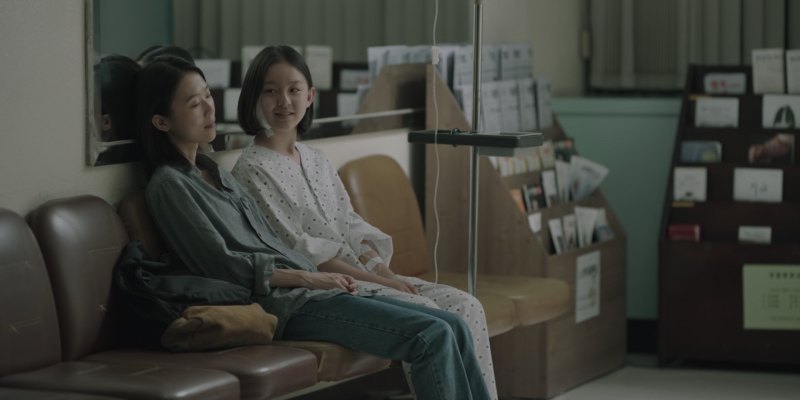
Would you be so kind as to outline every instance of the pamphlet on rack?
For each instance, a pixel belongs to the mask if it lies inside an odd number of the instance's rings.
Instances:
[[[553,144],[552,140],[545,140],[539,148],[539,153],[543,169],[554,168],[555,162]]]
[[[575,307],[575,324],[600,315],[600,266],[601,260],[600,251],[598,250],[580,256],[576,258]]]
[[[546,204],[549,208],[554,205],[559,204],[558,198],[558,194],[556,182],[556,176],[554,170],[544,170],[541,174],[541,179],[544,195],[546,200]]]
[[[739,117],[739,99],[731,97],[716,97],[712,98],[698,98],[695,103],[695,127],[711,127],[715,128],[730,127],[734,128],[738,127]]]
[[[524,78],[517,81],[518,82],[520,101],[520,114],[521,130],[527,132],[536,130],[538,126],[535,99],[535,84],[533,78]]]
[[[753,90],[755,94],[776,93],[784,93],[784,50],[780,48],[772,49],[752,49],[752,56]]]
[[[794,161],[794,134],[784,133],[778,133],[776,134],[750,134],[750,141],[751,145],[748,150],[748,162],[752,164],[792,164]]]
[[[195,64],[203,73],[207,84],[210,89],[225,89],[230,87],[231,65],[231,60],[225,59],[196,59]]]
[[[787,93],[794,94],[800,94],[800,50],[786,50],[785,54],[786,56],[786,69],[787,89]]]
[[[738,230],[738,238],[739,242],[761,244],[771,244],[771,235],[772,231],[770,226],[740,226]]]
[[[576,206],[574,210],[577,224],[578,244],[580,248],[581,248],[591,245],[599,212],[597,208]]]
[[[242,46],[241,51],[241,77],[242,81],[243,81],[247,71],[254,58],[267,46],[259,45],[250,45],[246,46]],[[290,46],[297,50],[302,54],[302,48],[298,48],[298,46]]]
[[[735,201],[760,202],[771,202],[775,203],[782,202],[783,174],[783,169],[753,168],[734,168],[734,184],[733,197]]]
[[[722,146],[720,142],[716,141],[698,140],[686,140],[681,142],[681,152],[680,161],[683,163],[716,163],[721,161]]]
[[[519,43],[507,43],[501,45],[501,67],[500,80],[509,80],[527,78],[531,76],[532,66],[532,47],[530,42],[521,42]]]
[[[481,67],[481,78],[482,82],[491,82],[499,80],[500,70],[500,45],[483,44],[482,48]]]
[[[471,126],[472,122],[472,87],[471,83],[467,85],[459,85],[454,87],[453,91],[454,95],[461,106],[467,123]],[[482,118],[481,120],[482,124],[484,124]]]
[[[542,185],[523,185],[523,199],[526,200],[526,205],[528,212],[535,211],[542,209],[546,207],[546,203],[544,195]]]
[[[500,94],[499,82],[482,82],[481,101],[482,118],[484,121],[485,132],[499,132],[503,130],[503,118]]]
[[[453,86],[472,85],[473,77],[473,48],[469,45],[462,45],[457,48],[454,57],[454,69]]]
[[[571,158],[574,153],[574,143],[573,139],[568,138],[568,139],[556,141],[553,142],[554,154],[556,160],[560,160],[570,162]]]
[[[332,88],[333,60],[333,49],[331,46],[307,45],[305,47],[304,57],[313,78],[314,87],[318,90],[329,90]]]
[[[541,238],[542,239],[541,235],[542,225],[542,214],[540,213],[529,214],[527,218],[529,225],[532,231],[541,242]]]
[[[565,243],[564,251],[569,251],[578,248],[577,236],[576,219],[576,215],[573,214],[563,215],[562,220],[563,225],[564,245]]]
[[[550,83],[547,78],[538,78],[534,80],[535,82],[536,105],[538,125],[537,129],[543,129],[552,127],[553,123],[551,99]]]
[[[800,128],[800,99],[800,95],[764,95],[762,101],[762,127],[766,128],[787,129],[791,129]]]
[[[704,92],[707,94],[718,94],[741,95],[746,94],[747,85],[746,84],[746,73],[709,73],[704,76]]]
[[[500,97],[503,131],[508,132],[518,132],[521,130],[520,121],[520,108],[518,86],[516,81],[510,80],[508,81],[500,81],[496,82],[499,92]]]
[[[572,155],[571,160],[570,186],[572,201],[578,201],[584,199],[590,196],[600,185],[609,172],[608,168],[600,164],[577,155]]]
[[[551,240],[554,246],[555,254],[560,254],[564,252],[565,248],[564,237],[562,227],[562,222],[560,218],[555,218],[548,221],[548,225],[550,232]]]
[[[412,64],[419,64],[421,63],[428,64],[432,62],[432,51],[430,45],[419,45],[415,46],[410,46],[407,51],[408,53],[408,62]]]
[[[605,208],[597,208],[598,212],[597,216],[597,220],[595,226],[595,235],[600,242],[608,240],[613,239],[615,236],[608,223]]]
[[[453,81],[455,57],[456,52],[459,47],[458,45],[449,45],[445,44],[443,45],[439,45],[439,63],[437,65],[444,81],[450,89],[454,89],[454,81]]]
[[[406,45],[394,45],[392,46],[386,46],[387,50],[385,57],[385,65],[394,65],[409,64],[409,47]]]
[[[569,202],[570,186],[571,164],[565,161],[557,159],[555,162],[555,167],[556,181],[558,189],[558,195],[560,203],[565,203]]]
[[[706,201],[707,179],[707,171],[705,167],[674,167],[674,177],[673,200],[678,201],[693,201],[702,202]]]
[[[767,330],[770,335],[786,337],[794,337],[800,328],[800,318],[798,318],[798,300],[800,292],[800,265],[782,264],[743,264],[742,271],[742,296],[743,302],[742,321],[744,330]],[[794,340],[788,340],[786,350],[795,350],[791,347]]]

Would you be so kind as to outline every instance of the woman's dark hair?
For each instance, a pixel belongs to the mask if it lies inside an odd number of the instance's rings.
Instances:
[[[205,79],[201,70],[182,58],[165,55],[156,58],[139,72],[136,87],[136,117],[134,123],[136,131],[136,140],[141,148],[145,173],[148,179],[159,166],[170,165],[188,172],[192,165],[174,146],[166,133],[156,128],[152,122],[152,116],[157,115],[168,117],[172,114],[171,106],[175,92],[184,76],[189,72],[195,72]]]
[[[142,69],[137,63],[128,57],[116,54],[103,57],[98,66],[101,100],[101,114],[108,114],[111,121],[111,125],[115,134],[110,140],[128,140],[133,139],[134,100],[133,102],[136,79],[136,74]]]
[[[175,45],[160,44],[158,45],[151,46],[141,52],[135,59],[136,62],[145,66],[153,62],[158,56],[169,55],[181,58],[194,65],[195,61],[191,55],[187,50]]]
[[[249,67],[244,79],[238,105],[238,121],[244,132],[249,135],[255,135],[266,128],[260,123],[256,113],[264,113],[258,104],[262,93],[264,80],[268,69],[274,64],[285,62],[298,69],[306,78],[309,89],[314,86],[309,68],[301,55],[290,46],[281,45],[279,46],[271,46],[264,49],[255,57]],[[301,135],[309,131],[313,120],[314,108],[313,102],[307,109],[297,128],[297,134]]]

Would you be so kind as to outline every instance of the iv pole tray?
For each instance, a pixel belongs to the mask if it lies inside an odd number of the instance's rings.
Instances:
[[[521,156],[533,153],[534,148],[542,145],[543,137],[541,133],[519,132],[502,132],[484,133],[462,132],[453,133],[447,130],[439,130],[436,136],[433,130],[409,131],[408,138],[408,143],[417,143],[474,146],[478,148],[478,154],[486,156],[499,156],[506,157]]]

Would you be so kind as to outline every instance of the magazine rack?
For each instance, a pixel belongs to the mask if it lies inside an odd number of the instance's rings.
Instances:
[[[501,398],[548,398],[622,366],[625,361],[626,337],[625,271],[626,259],[626,237],[622,227],[599,190],[585,200],[541,209],[543,225],[542,240],[537,239],[529,227],[526,214],[521,212],[509,193],[510,189],[541,182],[539,171],[502,178],[486,157],[481,157],[479,195],[478,250],[478,273],[557,278],[570,284],[574,299],[576,257],[598,250],[601,255],[600,316],[575,324],[574,300],[570,312],[547,322],[515,329],[491,339],[491,343],[498,390]],[[470,153],[468,147],[438,146],[440,171],[437,203],[441,228],[438,252],[438,268],[442,271],[463,273],[467,267],[469,176]],[[575,205],[605,208],[609,224],[615,235],[614,239],[557,255],[551,254],[547,220],[573,213]],[[440,129],[469,131],[470,126],[451,91],[430,65],[423,69],[426,85],[426,129],[436,129],[431,85],[436,84],[436,89]],[[429,253],[432,258],[436,231],[433,202],[437,163],[435,145],[426,145],[425,222]],[[566,135],[556,121],[555,126],[542,132],[546,140],[566,139]]]
[[[677,359],[788,363],[797,363],[800,358],[800,330],[744,330],[742,264],[800,264],[800,167],[796,158],[792,164],[748,164],[747,157],[751,134],[795,133],[795,155],[800,129],[762,129],[762,96],[752,93],[752,73],[750,67],[710,66],[689,66],[680,120],[674,150],[672,166],[701,166],[707,168],[707,202],[696,203],[691,207],[673,207],[673,176],[668,181],[660,236],[659,257],[659,362],[663,365]],[[695,97],[704,93],[703,79],[707,73],[723,73],[736,72],[745,73],[747,78],[747,94],[736,96],[739,100],[739,128],[694,128]],[[778,168],[783,170],[783,203],[759,203],[739,202],[732,200],[734,169],[739,167]],[[712,140],[722,143],[721,162],[710,164],[684,164],[680,162],[680,148],[682,140]],[[740,225],[772,226],[772,244],[747,244],[738,242],[738,229]],[[669,241],[667,235],[668,224],[688,223],[701,225],[701,242]]]

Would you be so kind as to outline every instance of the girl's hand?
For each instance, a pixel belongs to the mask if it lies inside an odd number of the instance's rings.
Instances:
[[[386,279],[385,282],[382,282],[383,285],[405,293],[414,294],[419,294],[415,287],[409,283],[399,279],[395,278],[393,279]]]
[[[320,273],[311,273],[306,276],[306,287],[310,289],[326,290],[335,289],[341,289],[353,295],[358,295],[357,286],[358,288],[358,283],[350,276],[344,274],[319,272]]]

